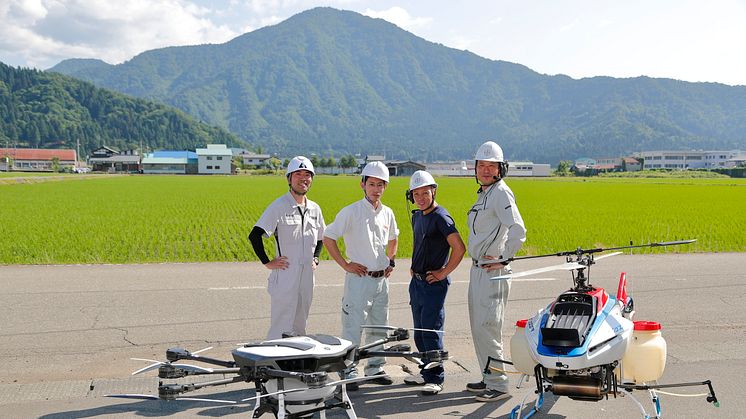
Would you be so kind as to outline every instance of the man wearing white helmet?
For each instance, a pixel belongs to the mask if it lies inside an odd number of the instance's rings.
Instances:
[[[495,142],[487,141],[478,148],[475,158],[475,177],[480,186],[476,202],[468,213],[469,234],[468,249],[472,262],[468,295],[468,303],[471,330],[478,362],[481,370],[485,371],[489,357],[503,359],[502,324],[511,284],[510,280],[491,280],[490,277],[510,273],[509,261],[518,252],[526,238],[526,230],[512,191],[502,179],[507,175],[508,163],[504,160],[502,150]],[[478,393],[475,400],[485,402],[501,400],[510,397],[506,373],[488,372],[482,374],[482,381],[467,384],[467,390]],[[501,365],[491,364],[499,369]]]
[[[458,267],[463,258],[465,247],[452,218],[446,209],[438,205],[435,199],[437,184],[430,173],[420,170],[411,175],[407,199],[419,208],[412,215],[413,245],[412,265],[410,269],[411,279],[409,291],[414,328],[436,330],[442,333],[426,330],[414,330],[414,341],[419,352],[443,349],[443,332],[445,317],[444,305],[450,282],[449,274]],[[444,379],[444,370],[442,366],[429,369],[421,369],[420,375],[407,378],[403,382],[412,385],[425,384],[421,391],[428,396],[441,392]]]
[[[286,173],[289,188],[289,192],[279,197],[266,208],[249,235],[249,239],[256,254],[262,263],[271,271],[268,281],[268,290],[271,300],[271,323],[267,339],[279,339],[285,334],[292,335],[304,335],[313,295],[314,271],[318,264],[325,224],[320,206],[305,197],[313,182],[314,168],[310,160],[302,156],[296,156],[289,162]],[[275,258],[271,260],[266,255],[262,238],[275,236]]]
[[[397,248],[398,227],[392,210],[380,201],[389,181],[389,170],[382,162],[375,161],[367,164],[362,172],[362,181],[360,185],[364,193],[364,198],[343,208],[324,232],[324,244],[330,255],[346,272],[344,294],[342,304],[342,337],[358,345],[361,341],[362,325],[388,325],[389,286],[388,279],[395,265],[394,261]],[[377,357],[368,360],[365,370],[365,376],[381,375],[381,377],[368,381],[376,384],[392,384],[392,380],[387,377],[383,369],[385,358]],[[382,329],[366,329],[366,343],[386,337],[386,331]],[[337,242],[339,238],[344,238],[346,249],[346,256],[342,255]],[[342,374],[346,378],[357,377],[357,371],[353,369]],[[357,383],[347,384],[347,390],[357,390]],[[381,350],[379,346],[371,350]]]

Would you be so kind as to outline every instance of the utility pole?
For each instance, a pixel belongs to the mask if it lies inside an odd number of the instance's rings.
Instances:
[[[80,148],[80,141],[79,136],[76,141],[76,156],[75,167],[78,168],[80,167],[79,161],[80,159],[79,146]]]

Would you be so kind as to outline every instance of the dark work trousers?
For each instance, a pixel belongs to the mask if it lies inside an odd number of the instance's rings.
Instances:
[[[414,328],[443,330],[445,318],[444,302],[449,288],[449,278],[430,284],[414,275],[409,285],[410,302],[413,318]],[[419,352],[443,349],[443,334],[427,331],[420,331],[414,330],[414,341]],[[441,365],[427,370],[421,369],[421,375],[426,383],[442,384],[444,380],[444,369]]]

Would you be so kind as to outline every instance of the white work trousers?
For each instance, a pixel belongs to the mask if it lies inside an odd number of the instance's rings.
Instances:
[[[286,270],[276,269],[271,272],[268,281],[268,291],[271,302],[271,323],[267,339],[280,339],[283,333],[289,333],[303,336],[306,332],[306,324],[312,301],[315,280],[313,267],[309,264],[291,264]]]
[[[342,304],[342,338],[349,340],[355,344],[360,345],[363,330],[362,325],[388,325],[389,289],[389,281],[386,277],[374,278],[367,276],[360,276],[346,272],[344,294]],[[369,358],[365,370],[365,376],[372,375],[382,371],[386,360],[382,357]],[[386,329],[365,329],[365,344],[387,337]],[[356,377],[357,369],[345,372],[347,377]],[[383,350],[383,344],[369,349],[374,350]]]
[[[510,279],[498,280],[493,280],[489,278],[510,272],[507,268],[490,272],[476,266],[471,266],[468,294],[468,307],[472,336],[478,363],[483,375],[483,380],[488,388],[506,393],[510,392],[507,374],[492,371],[488,374],[483,373],[489,357],[503,359],[503,352],[502,327],[511,284]],[[493,362],[489,365],[498,368],[504,368],[502,363]]]

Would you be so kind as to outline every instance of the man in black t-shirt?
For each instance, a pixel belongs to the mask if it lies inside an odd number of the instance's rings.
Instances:
[[[413,212],[412,221],[414,247],[410,272],[412,276],[409,289],[414,328],[432,330],[414,330],[414,341],[419,352],[443,349],[443,332],[445,316],[444,304],[450,282],[449,274],[459,265],[465,253],[465,246],[449,213],[435,201],[437,184],[427,171],[416,171],[411,177],[407,198],[420,209]],[[422,393],[432,395],[441,392],[444,379],[444,368],[441,366],[421,371],[421,375],[404,379],[406,384],[417,385],[423,384]]]

